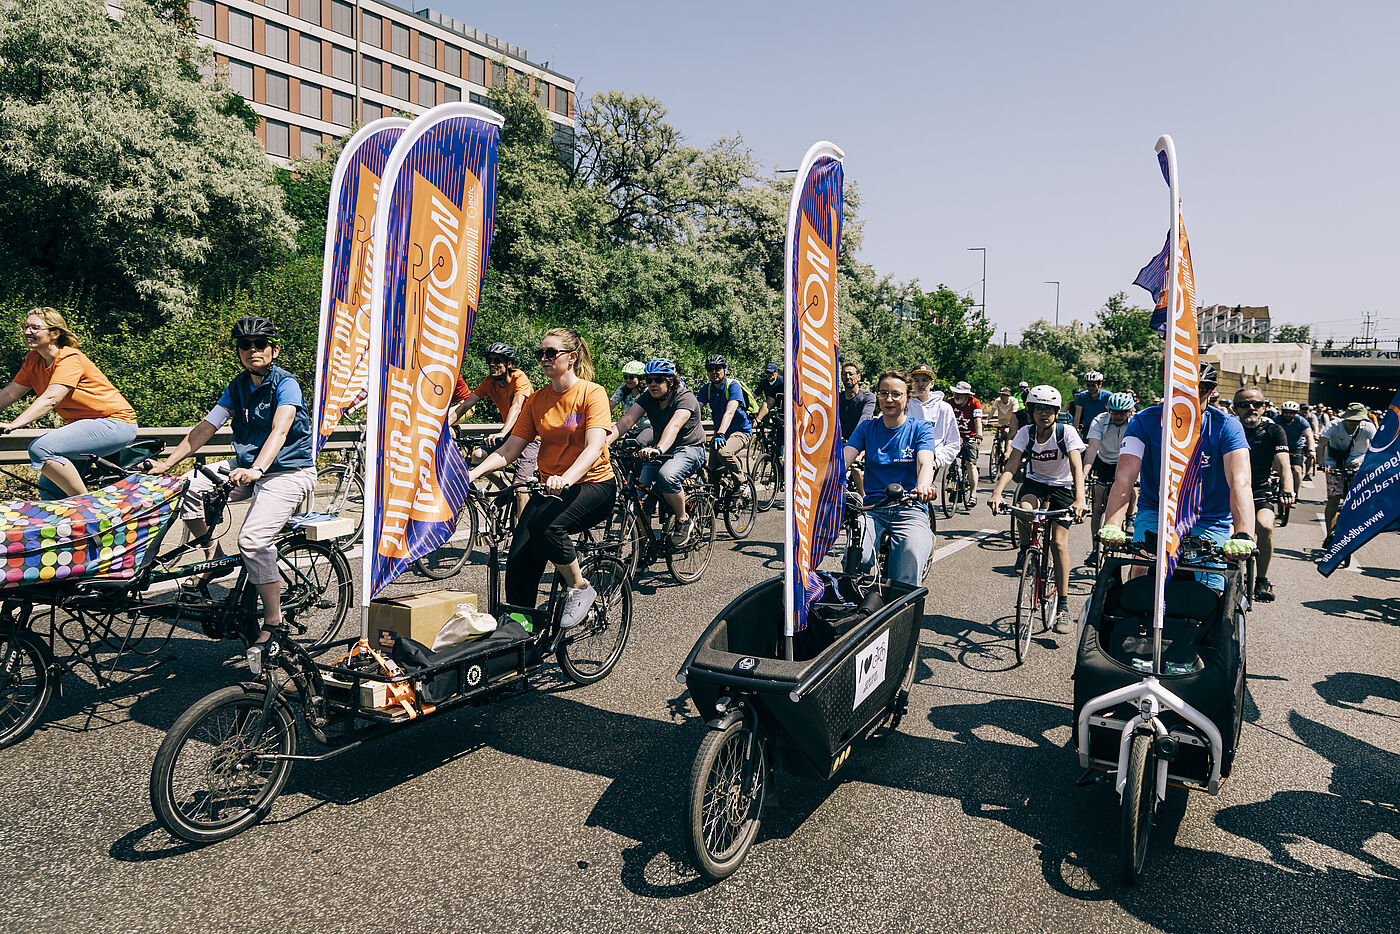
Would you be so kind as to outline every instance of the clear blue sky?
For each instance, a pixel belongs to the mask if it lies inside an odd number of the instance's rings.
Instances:
[[[606,2],[470,3],[436,0],[435,8],[518,45],[578,82],[580,99],[609,88],[649,94],[667,105],[670,120],[693,146],[737,133],[769,167],[794,167],[811,142],[825,137],[845,148],[848,180],[861,188],[866,233],[861,258],[882,273],[980,295],[981,257],[966,247],[988,248],[986,308],[999,333],[1054,314],[1055,288],[1043,280],[1061,280],[1060,317],[1088,320],[1109,294],[1124,289],[1137,305],[1149,298],[1130,281],[1165,239],[1169,201],[1152,152],[1158,135],[1172,134],[1180,160],[1184,215],[1192,246],[1199,304],[1269,305],[1276,323],[1313,323],[1315,335],[1358,337],[1364,311],[1375,311],[1382,340],[1400,338],[1400,312],[1389,277],[1400,258],[1400,190],[1391,167],[1399,154],[1400,5],[1393,2],[996,2],[922,3]]]

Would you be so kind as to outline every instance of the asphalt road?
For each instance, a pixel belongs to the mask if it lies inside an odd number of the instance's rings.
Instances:
[[[619,669],[598,685],[573,689],[551,667],[535,693],[426,721],[322,764],[298,764],[269,821],[236,838],[204,849],[175,843],[154,823],[146,794],[151,761],[167,727],[198,696],[241,679],[233,645],[182,633],[173,644],[175,658],[120,689],[95,692],[89,680],[71,674],[39,732],[0,756],[0,870],[2,931],[717,931],[1008,931],[1348,932],[1400,930],[1400,683],[1394,674],[1400,650],[1399,550],[1393,535],[1363,549],[1355,567],[1324,580],[1310,563],[1320,539],[1318,488],[1311,488],[1281,538],[1274,580],[1279,599],[1250,615],[1248,722],[1235,772],[1218,795],[1174,795],[1153,834],[1145,879],[1133,890],[1117,885],[1118,808],[1110,786],[1075,787],[1080,771],[1070,738],[1072,636],[1038,635],[1027,663],[1016,668],[1006,623],[1014,601],[1010,543],[986,508],[941,524],[912,707],[897,736],[857,753],[832,783],[784,779],[746,865],[724,884],[706,885],[687,864],[681,830],[682,796],[704,725],[672,676],[704,626],[735,594],[778,570],[782,513],[767,513],[748,542],[720,544],[703,581],[679,588],[655,572],[641,580],[631,641]],[[1087,525],[1072,532],[1073,555],[1087,551]],[[457,583],[481,588],[485,574],[468,570]],[[1091,577],[1081,568],[1071,589],[1086,594]]]

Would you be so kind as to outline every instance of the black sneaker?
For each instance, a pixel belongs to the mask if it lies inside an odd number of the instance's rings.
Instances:
[[[1275,598],[1271,584],[1267,578],[1260,577],[1256,582],[1255,591],[1255,599],[1259,602],[1273,602]]]
[[[1087,554],[1084,564],[1088,567],[1099,567],[1099,556],[1097,550],[1093,550]]]

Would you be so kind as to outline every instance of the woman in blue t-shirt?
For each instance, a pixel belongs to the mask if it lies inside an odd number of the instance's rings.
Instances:
[[[857,424],[843,451],[847,469],[860,454],[865,455],[865,483],[867,504],[883,502],[883,491],[892,483],[915,492],[921,504],[934,499],[935,441],[933,426],[926,420],[908,418],[909,380],[901,370],[885,370],[878,375],[876,397],[881,417]],[[933,536],[926,506],[899,506],[862,515],[863,531],[862,568],[872,567],[880,533],[887,530],[891,537],[889,572],[891,579],[917,585],[922,578],[933,548]]]
[[[231,423],[235,457],[222,465],[235,487],[229,502],[252,498],[237,544],[245,567],[262,600],[265,620],[257,641],[262,643],[281,622],[281,583],[274,540],[292,513],[306,500],[315,484],[314,458],[309,417],[300,386],[289,372],[275,365],[279,335],[274,323],[264,318],[242,318],[233,325],[232,336],[243,371],[227,386],[218,403],[151,472],[161,474],[199,450],[226,421]],[[203,494],[213,489],[213,482],[198,470],[186,475],[189,482],[181,513],[193,536],[204,535]],[[184,586],[203,589],[213,575],[187,579]],[[208,560],[218,551],[217,545],[207,551]]]

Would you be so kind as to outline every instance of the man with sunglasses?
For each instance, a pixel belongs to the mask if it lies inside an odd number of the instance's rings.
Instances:
[[[711,418],[715,426],[715,447],[733,476],[741,480],[746,476],[738,455],[747,445],[750,439],[752,427],[745,405],[744,391],[738,382],[727,379],[727,362],[723,356],[716,354],[706,358],[705,369],[709,382],[695,394],[699,402],[710,407]]]
[[[151,472],[159,475],[200,450],[226,421],[231,423],[235,457],[222,465],[235,488],[228,502],[252,499],[237,542],[246,569],[262,600],[265,620],[257,642],[264,642],[282,621],[280,601],[282,581],[277,566],[275,539],[291,514],[309,497],[316,480],[309,414],[297,379],[274,363],[279,354],[277,327],[267,318],[251,317],[236,321],[231,334],[244,370],[225,389],[217,404]],[[202,535],[208,529],[203,516],[203,496],[215,486],[201,471],[186,474],[189,484],[180,511],[192,535]],[[184,586],[204,589],[211,577],[188,580]],[[210,560],[220,550],[216,543],[205,556]]]
[[[764,368],[764,376],[759,382],[757,388],[762,400],[759,410],[756,414],[754,421],[758,423],[764,422],[770,412],[777,413],[781,417],[785,395],[785,381],[777,364],[769,362]]]
[[[1275,517],[1275,505],[1270,486],[1270,475],[1277,470],[1282,482],[1280,504],[1292,503],[1295,495],[1295,480],[1290,463],[1290,446],[1286,432],[1281,426],[1265,417],[1269,402],[1258,387],[1250,386],[1239,389],[1233,397],[1233,408],[1243,427],[1249,450],[1258,552],[1255,592],[1251,597],[1261,602],[1273,602],[1274,594],[1267,576],[1273,552],[1272,534]]]
[[[485,437],[483,445],[472,452],[474,462],[478,463],[487,455],[497,450],[509,438],[526,402],[533,392],[533,386],[527,375],[515,366],[516,353],[511,345],[496,341],[488,346],[484,355],[488,372],[474,390],[469,390],[464,379],[458,374],[452,400],[456,405],[450,416],[449,425],[457,425],[484,398],[489,398],[495,406],[503,421],[503,428]],[[521,483],[534,479],[537,473],[539,442],[537,437],[526,445],[516,462],[513,483]],[[524,492],[517,495],[518,516],[530,498]]]

